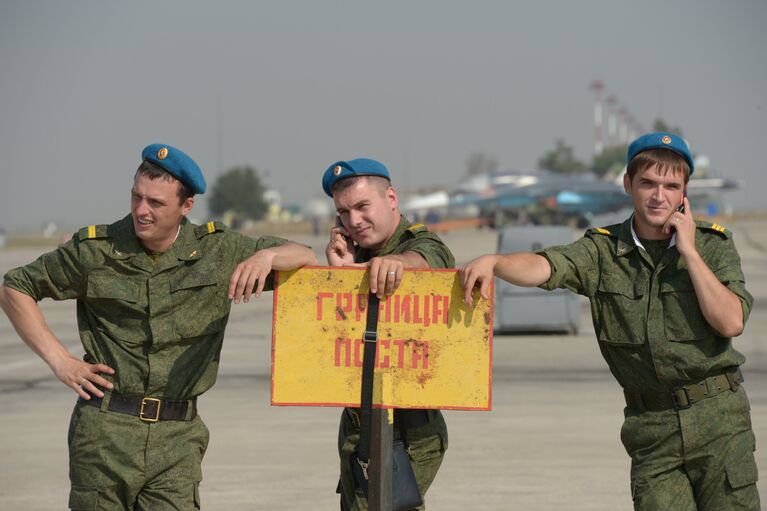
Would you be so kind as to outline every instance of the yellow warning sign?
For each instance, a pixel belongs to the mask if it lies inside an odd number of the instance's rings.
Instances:
[[[472,308],[462,303],[463,292],[456,270],[406,270],[397,292],[380,303],[374,391],[374,407],[486,410],[491,409],[492,300],[478,300]],[[293,406],[359,406],[368,290],[368,272],[358,268],[314,267],[277,273],[274,295],[271,404]]]

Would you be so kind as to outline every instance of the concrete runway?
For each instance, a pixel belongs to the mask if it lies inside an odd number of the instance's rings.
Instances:
[[[445,412],[451,443],[443,466],[426,499],[429,510],[507,509],[609,511],[631,509],[628,471],[630,462],[619,440],[623,404],[622,394],[600,356],[585,300],[580,335],[495,336],[493,371],[493,412]],[[217,385],[200,399],[200,412],[211,431],[211,441],[203,464],[204,480],[201,486],[203,509],[233,511],[240,510],[339,509],[335,490],[338,474],[336,444],[339,409],[271,407],[269,403],[271,320],[271,294],[257,301],[232,307]],[[66,433],[75,394],[56,380],[48,368],[19,340],[5,316],[0,322],[0,509],[55,510],[66,508],[68,489]],[[767,232],[762,221],[745,220],[725,225],[734,231],[749,289],[756,301],[744,334],[734,342],[747,358],[744,370],[757,440],[757,463],[762,476],[759,486],[762,499],[767,499],[767,252]],[[52,329],[73,353],[81,354],[75,321],[74,302],[57,303],[47,300],[41,306]],[[443,235],[460,264],[477,255],[495,251],[495,231],[469,230]],[[0,274],[37,256],[40,249],[0,249]],[[298,238],[322,252],[325,236]]]

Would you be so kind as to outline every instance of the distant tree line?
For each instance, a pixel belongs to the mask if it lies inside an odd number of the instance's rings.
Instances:
[[[594,156],[590,163],[586,163],[575,156],[574,148],[565,142],[564,138],[557,138],[553,148],[542,155],[538,160],[537,165],[539,169],[564,174],[577,174],[591,172],[601,179],[606,176],[619,174],[624,169],[627,149],[627,144],[621,144],[608,146],[598,155]],[[466,174],[470,176],[484,173],[497,171],[499,167],[497,160],[493,157],[482,152],[474,152],[466,159]],[[651,130],[668,132],[683,136],[682,131],[679,127],[673,127],[669,125],[662,119],[656,119]]]

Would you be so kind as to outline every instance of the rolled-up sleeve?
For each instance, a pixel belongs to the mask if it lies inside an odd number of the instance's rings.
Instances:
[[[710,258],[706,258],[710,269],[721,283],[739,297],[742,305],[744,322],[748,319],[753,303],[753,296],[746,290],[745,283],[745,277],[742,271],[740,258],[732,238],[728,238],[705,250],[710,253]]]
[[[452,254],[446,245],[435,235],[431,233],[424,233],[407,242],[404,251],[409,251],[419,253],[425,260],[430,268],[451,268],[455,266],[455,262]]]
[[[81,265],[79,259],[78,240],[73,239],[55,250],[44,254],[34,261],[24,266],[13,269],[6,273],[4,277],[4,285],[23,293],[38,301],[44,298],[51,298],[55,300],[61,300],[77,298],[84,295],[85,284]]]
[[[271,236],[262,236],[258,238],[253,238],[239,234],[234,234],[238,239],[237,264],[254,255],[257,251],[282,246],[290,241],[281,237]],[[265,291],[273,290],[274,286],[274,272],[272,271],[267,278],[264,288]]]
[[[548,281],[538,287],[547,290],[565,288],[575,293],[590,296],[594,293],[598,278],[598,255],[594,241],[586,236],[573,243],[568,245],[552,246],[537,253],[548,259],[551,269],[551,275]]]

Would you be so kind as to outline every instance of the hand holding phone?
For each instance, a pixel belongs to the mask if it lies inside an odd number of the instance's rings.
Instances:
[[[326,255],[328,262],[331,266],[349,265],[354,263],[354,244],[343,223],[340,216],[336,216],[335,225],[331,232],[331,236],[330,241],[326,249]]]
[[[687,191],[685,188],[681,202],[677,208],[676,209],[677,212],[684,214],[685,210],[685,200],[687,197]],[[671,229],[676,229],[676,228],[675,224],[671,224]]]

